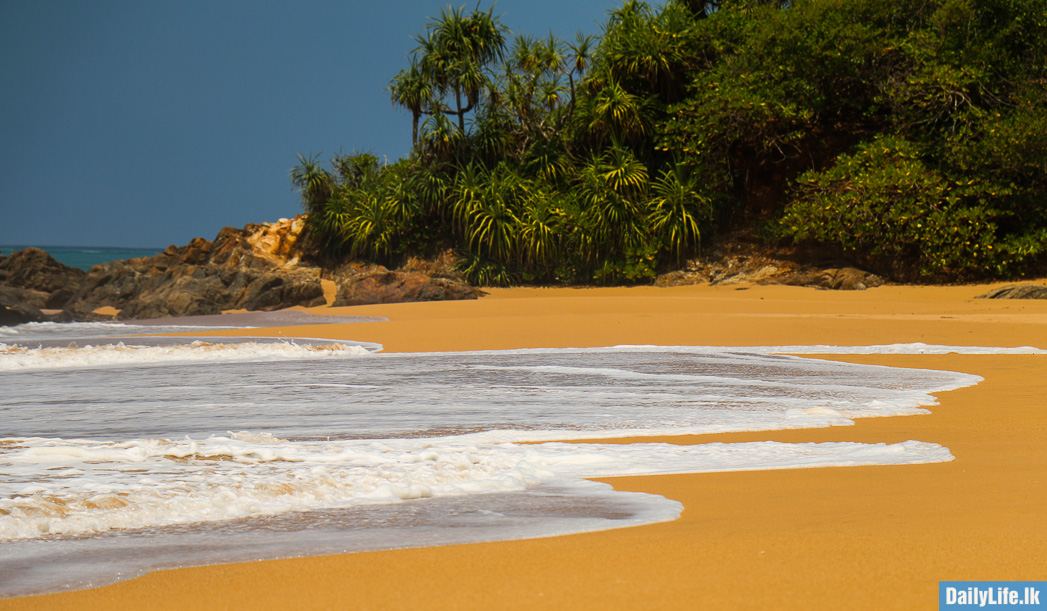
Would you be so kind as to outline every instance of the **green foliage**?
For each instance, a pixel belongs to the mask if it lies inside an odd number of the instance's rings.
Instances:
[[[329,171],[315,157],[300,157],[291,177],[309,214],[309,226],[331,256],[359,256],[381,261],[452,246],[463,254],[463,273],[476,284],[647,282],[660,270],[682,264],[720,231],[771,226],[774,240],[799,242],[834,252],[896,279],[939,280],[1023,274],[1043,260],[1047,243],[1047,0],[669,0],[660,5],[628,0],[609,13],[600,39],[579,35],[573,42],[511,33],[490,10],[449,7],[427,23],[406,66],[389,84],[390,99],[412,117],[412,155],[390,166],[365,153],[334,157]]]
[[[505,264],[497,261],[490,260],[470,251],[464,251],[460,260],[459,270],[469,283],[479,286],[510,286],[518,280]]]
[[[678,165],[670,169],[663,170],[652,186],[654,196],[651,200],[650,224],[652,231],[664,241],[670,253],[678,264],[686,252],[698,246],[701,234],[700,228],[711,216],[711,200],[701,193],[699,184],[686,166]]]
[[[797,240],[808,240],[837,247],[872,269],[911,279],[919,277],[938,279],[978,276],[987,273],[1006,274],[1034,251],[1023,252],[997,239],[999,213],[981,204],[985,190],[973,180],[966,183],[950,181],[924,164],[914,144],[895,137],[884,137],[862,146],[852,155],[841,156],[830,170],[806,172],[797,182],[797,196],[781,220],[781,235]]]

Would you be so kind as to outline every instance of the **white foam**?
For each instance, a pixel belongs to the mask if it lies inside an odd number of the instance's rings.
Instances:
[[[825,345],[758,347],[754,349],[764,353],[785,354],[814,354],[835,355],[854,354],[858,355],[871,354],[965,354],[969,355],[992,354],[1047,354],[1047,350],[1030,346],[1010,347],[964,346],[926,344],[918,342],[880,345],[854,346],[847,346]]]
[[[224,329],[245,328],[249,327],[226,325],[222,326],[176,325],[147,325],[110,322],[70,322],[66,323],[46,322],[32,322],[9,327],[0,327],[0,334],[21,342],[86,339],[94,338],[148,334],[178,333]]]
[[[225,430],[267,431],[283,438],[377,438],[458,436],[472,443],[544,441],[643,435],[690,434],[851,425],[854,418],[921,414],[937,401],[931,393],[972,385],[981,378],[964,374],[840,363],[801,357],[679,348],[654,348],[375,355],[370,358],[331,358],[313,350],[279,345],[246,348],[250,357],[257,358],[260,350],[291,351],[292,358],[259,361],[228,362],[236,347],[221,350],[178,348],[207,361],[209,366],[158,359],[155,367],[90,367],[97,359],[80,360],[84,368],[65,367],[59,375],[44,375],[45,370],[0,371],[0,383],[19,389],[17,394],[0,395],[0,436],[111,439],[202,436]],[[136,352],[112,351],[126,362]]]
[[[953,460],[948,448],[916,440],[897,444],[706,444],[702,445],[567,443],[563,440],[850,425],[854,418],[921,414],[938,400],[931,394],[975,384],[981,378],[959,373],[849,364],[788,355],[792,353],[1039,353],[1036,348],[1000,349],[913,344],[865,347],[659,347],[655,346],[359,356],[368,352],[362,347],[279,344],[211,345],[12,349],[0,359],[32,355],[38,365],[0,370],[0,386],[18,390],[0,394],[0,538],[0,596],[32,581],[23,569],[25,556],[68,565],[69,549],[90,557],[110,545],[118,557],[128,536],[143,550],[162,539],[178,562],[187,541],[203,541],[213,532],[237,533],[242,520],[279,520],[308,525],[312,535],[265,536],[261,547],[241,547],[242,535],[231,533],[222,550],[200,556],[202,563],[233,559],[238,549],[265,549],[264,557],[345,550],[328,548],[365,509],[389,517],[373,528],[359,527],[361,540],[344,549],[458,542],[454,517],[496,496],[520,500],[520,516],[479,521],[491,525],[478,540],[558,534],[673,519],[681,509],[674,502],[646,496],[629,507],[629,519],[573,519],[533,529],[525,517],[551,487],[590,499],[593,491],[582,478],[648,474],[934,462]],[[424,537],[383,508],[424,506],[433,498],[442,511]],[[34,578],[50,590],[65,571],[50,564]],[[350,516],[338,526],[323,526],[328,511]],[[638,497],[606,496],[607,507]],[[586,514],[566,500],[563,515]],[[128,574],[150,567],[133,561]]]
[[[335,342],[319,345],[297,343],[293,340],[267,343],[256,341],[236,343],[222,343],[217,337],[213,342],[199,340],[183,345],[149,346],[128,345],[123,342],[94,346],[72,347],[29,348],[0,343],[0,371],[76,368],[118,365],[136,365],[166,363],[257,361],[288,359],[359,356],[370,354],[366,347]]]
[[[584,351],[596,353],[621,352],[654,352],[671,351],[692,354],[721,354],[725,353],[783,355],[822,355],[929,354],[969,354],[973,355],[990,354],[1006,355],[1047,354],[1047,350],[1031,346],[1005,347],[945,345],[915,342],[911,343],[848,346],[840,345],[770,345],[748,346],[706,346],[620,345],[590,348],[544,348],[480,351],[470,353],[456,352],[430,353],[447,355],[460,354],[504,354],[508,353],[523,354],[550,354],[567,351]]]
[[[787,444],[773,442],[685,446],[658,443],[636,444],[464,444],[451,440],[405,440],[321,442],[285,442],[266,435],[240,434],[197,440],[168,441],[155,439],[118,443],[37,439],[9,439],[0,456],[0,465],[10,477],[0,484],[0,541],[60,534],[78,535],[109,530],[165,526],[369,504],[394,503],[412,499],[519,491],[558,479],[742,470],[937,462],[953,460],[948,450],[938,445],[911,441],[894,445],[845,443]]]

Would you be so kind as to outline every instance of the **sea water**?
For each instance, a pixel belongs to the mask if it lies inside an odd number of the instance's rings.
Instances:
[[[51,328],[13,328],[0,351],[0,597],[99,585],[159,568],[291,556],[555,535],[675,520],[682,506],[657,495],[618,492],[584,478],[715,471],[939,462],[953,460],[948,448],[921,439],[894,444],[823,443],[579,444],[569,440],[850,425],[854,418],[920,414],[936,402],[933,393],[975,384],[978,377],[955,373],[846,364],[779,354],[783,348],[633,347],[382,355],[375,346],[323,340],[245,340],[189,339],[176,346],[139,338],[97,339],[100,329],[86,325],[74,347],[32,347]],[[853,349],[787,347],[792,352],[929,352],[947,348],[908,345]]]
[[[87,271],[94,265],[112,261],[154,256],[162,252],[163,248],[94,247],[73,246],[37,246],[44,250],[60,263]],[[27,245],[0,245],[0,253],[6,256],[28,247]]]

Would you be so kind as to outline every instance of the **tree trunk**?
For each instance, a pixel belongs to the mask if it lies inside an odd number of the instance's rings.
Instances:
[[[462,109],[461,100],[461,90],[457,88],[455,92],[458,121],[461,136],[464,137],[464,115],[466,111]]]

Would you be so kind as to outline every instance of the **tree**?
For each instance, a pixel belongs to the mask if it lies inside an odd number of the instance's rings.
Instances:
[[[319,154],[308,157],[298,153],[297,158],[299,162],[291,171],[291,181],[295,188],[299,189],[303,205],[307,212],[314,212],[322,208],[332,195],[334,188],[334,180],[330,172],[320,167],[317,161]]]
[[[441,11],[440,17],[431,19],[424,34],[417,38],[418,45],[409,58],[410,68],[400,72],[391,82],[389,88],[394,104],[404,107],[412,113],[414,144],[418,142],[418,125],[423,115],[455,115],[460,134],[465,134],[465,115],[475,108],[487,87],[488,81],[487,71],[492,64],[502,59],[504,53],[506,29],[493,14],[493,8],[486,11],[476,10],[467,15],[462,8],[450,7]]]
[[[390,83],[389,89],[394,105],[404,107],[412,113],[412,146],[418,146],[419,127],[422,116],[432,107],[435,95],[431,82],[423,73],[416,60],[412,56],[409,68],[400,72]]]

